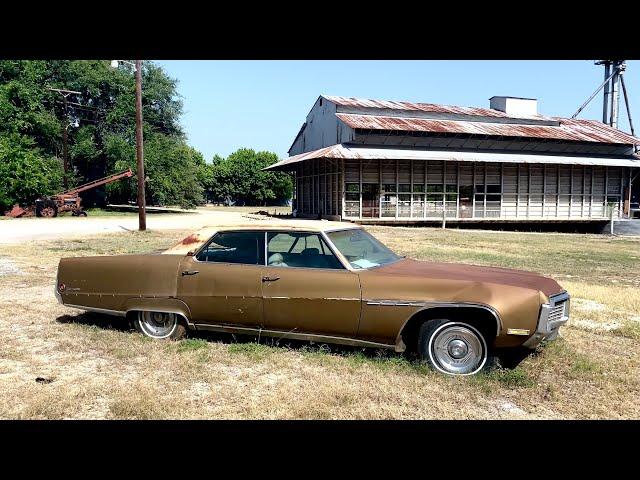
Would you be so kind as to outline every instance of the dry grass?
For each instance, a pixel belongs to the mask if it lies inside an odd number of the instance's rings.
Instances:
[[[0,414],[0,418],[406,418],[640,418],[640,295],[636,292],[640,276],[639,241],[586,235],[526,234],[430,229],[371,227],[371,232],[403,254],[417,258],[507,266],[538,271],[555,276],[573,294],[572,317],[561,338],[539,350],[514,370],[499,370],[469,378],[446,378],[390,352],[308,345],[304,343],[273,344],[223,335],[195,336],[180,342],[153,342],[129,330],[120,318],[76,312],[57,304],[52,291],[57,263],[60,256],[147,252],[158,251],[177,242],[189,232],[180,231],[113,234],[66,241],[40,241],[0,247]]]

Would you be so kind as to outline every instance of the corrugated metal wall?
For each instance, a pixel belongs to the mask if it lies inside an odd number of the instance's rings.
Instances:
[[[483,163],[395,160],[334,160],[320,159],[300,163],[296,178],[296,197],[298,213],[310,215],[341,215],[348,219],[441,219],[445,210],[448,219],[565,220],[598,219],[608,218],[610,209],[614,208],[614,216],[621,216],[624,187],[629,178],[623,167]]]

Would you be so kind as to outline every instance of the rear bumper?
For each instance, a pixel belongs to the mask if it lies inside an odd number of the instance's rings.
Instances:
[[[56,275],[56,279],[54,287],[54,293],[56,298],[58,302],[59,303],[64,305],[64,303],[61,295],[59,291],[59,283],[58,279],[59,275],[59,269]]]
[[[554,340],[558,336],[560,327],[566,323],[569,319],[570,295],[566,292],[557,295],[551,296],[548,303],[541,306],[540,313],[536,330],[532,336],[522,346],[533,349],[545,340]]]
[[[55,288],[54,286],[54,291],[56,298],[58,302],[59,303],[64,305],[62,298],[58,290],[57,285]]]

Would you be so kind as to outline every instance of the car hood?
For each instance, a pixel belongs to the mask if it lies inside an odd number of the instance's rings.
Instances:
[[[538,290],[549,296],[565,291],[555,280],[532,272],[511,269],[463,264],[419,261],[411,259],[403,259],[388,265],[376,268],[374,272],[381,274],[435,278],[447,280],[459,280],[499,284]]]

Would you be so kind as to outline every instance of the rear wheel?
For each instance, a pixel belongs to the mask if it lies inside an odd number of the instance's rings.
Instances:
[[[178,314],[173,313],[161,312],[139,311],[134,318],[134,326],[139,332],[150,338],[161,340],[165,339],[172,340],[177,340],[183,337],[186,332],[184,325],[180,322]]]
[[[426,362],[441,373],[453,375],[472,375],[480,371],[487,364],[488,352],[486,340],[476,328],[466,323],[444,319],[425,322],[420,328],[418,342],[418,352],[422,360]]]
[[[58,213],[58,208],[55,202],[51,200],[45,200],[42,202],[37,204],[36,209],[36,215],[39,217],[49,217],[47,218],[57,217]]]

